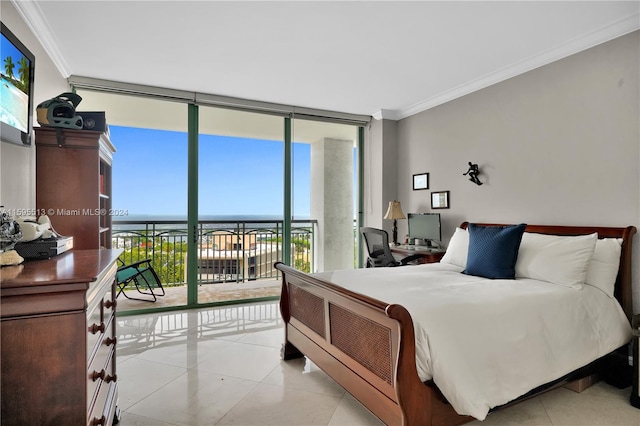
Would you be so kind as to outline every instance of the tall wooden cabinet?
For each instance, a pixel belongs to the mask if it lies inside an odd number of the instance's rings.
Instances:
[[[72,130],[41,127],[35,129],[36,161],[36,207],[38,214],[48,214],[54,229],[63,236],[74,236],[73,245],[75,249],[111,248],[112,206],[112,160],[115,149],[107,133],[85,130]]]
[[[115,276],[117,268],[116,261],[122,250],[74,250],[43,260],[29,260],[20,265],[0,268],[0,328],[1,355],[0,360],[0,418],[3,425],[85,425],[89,426],[110,425],[117,421],[118,378],[116,372],[116,295]]]

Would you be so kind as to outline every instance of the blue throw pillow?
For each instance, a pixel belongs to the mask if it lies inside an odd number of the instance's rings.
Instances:
[[[468,224],[469,238],[468,256],[466,268],[462,273],[494,279],[515,279],[515,266],[522,237],[527,224],[503,226],[481,226],[474,224]]]

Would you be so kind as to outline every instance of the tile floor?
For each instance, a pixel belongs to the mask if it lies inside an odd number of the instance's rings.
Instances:
[[[269,302],[157,314],[122,317],[118,319],[119,351],[117,367],[120,386],[119,401],[122,426],[141,425],[298,425],[381,425],[383,424],[313,364],[304,358],[286,362],[279,359],[283,333],[277,302]],[[491,415],[483,422],[473,422],[468,425],[553,425],[579,426],[640,425],[640,411],[629,404],[630,388],[620,390],[601,382],[580,394],[561,388]]]

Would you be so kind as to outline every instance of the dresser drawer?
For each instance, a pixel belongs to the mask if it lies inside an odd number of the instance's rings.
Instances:
[[[99,333],[99,343],[87,368],[87,395],[88,407],[93,406],[93,401],[97,393],[101,383],[108,379],[110,380],[115,372],[113,360],[116,346],[113,323],[113,316],[107,325],[104,333]]]
[[[93,401],[88,405],[89,409],[87,419],[88,426],[107,425],[112,425],[117,395],[117,377],[115,373],[115,350],[109,351],[108,361],[104,367],[104,379],[100,379],[96,381],[95,397]]]
[[[114,315],[115,311],[115,275],[117,268],[114,263],[111,268],[107,269],[105,273],[100,275],[96,281],[90,285],[87,301],[87,360],[90,364],[95,352],[102,341],[101,335],[106,331],[108,323]]]

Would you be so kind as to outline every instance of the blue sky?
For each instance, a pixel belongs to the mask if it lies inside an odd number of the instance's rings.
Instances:
[[[199,215],[248,215],[281,216],[283,208],[283,142],[205,135],[199,135]],[[116,147],[113,164],[113,209],[128,211],[129,215],[187,215],[187,132],[175,132],[116,126],[110,126],[111,140]],[[304,218],[309,216],[310,206],[310,144],[293,143],[294,217]]]
[[[2,70],[2,74],[5,74],[5,59],[10,56],[12,57],[12,61],[14,65],[13,72],[15,78],[18,78],[19,74],[18,72],[19,66],[19,62],[25,55],[12,44],[3,34],[0,38],[0,49],[1,55],[0,55]]]

